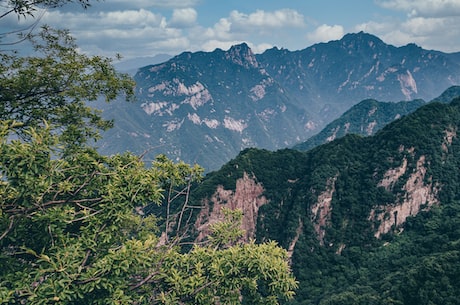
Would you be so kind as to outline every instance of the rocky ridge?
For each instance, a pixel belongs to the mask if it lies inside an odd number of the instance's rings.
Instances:
[[[358,102],[369,98],[385,101],[399,101],[413,99],[430,100],[450,86],[460,84],[460,57],[453,54],[424,50],[413,44],[398,48],[387,44],[374,36],[362,32],[346,35],[340,40],[315,45],[299,51],[274,48],[260,54],[254,54],[247,44],[236,45],[226,51],[218,49],[212,52],[185,52],[163,63],[140,68],[135,77],[138,102],[127,106],[116,103],[104,110],[106,118],[115,118],[115,128],[105,134],[100,146],[102,152],[113,153],[123,147],[140,154],[146,151],[148,159],[161,152],[172,158],[203,165],[207,171],[215,170],[239,153],[244,148],[255,147],[273,150],[287,147],[306,140]],[[374,133],[377,122],[370,121],[365,132]]]

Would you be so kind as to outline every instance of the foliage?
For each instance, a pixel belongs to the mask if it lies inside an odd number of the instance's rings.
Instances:
[[[85,142],[89,138],[98,138],[97,129],[107,129],[113,124],[101,118],[99,112],[89,107],[88,102],[97,100],[102,95],[108,102],[114,99],[123,92],[128,98],[133,96],[134,82],[126,75],[120,74],[112,67],[110,59],[97,56],[87,56],[78,52],[74,39],[65,30],[55,30],[45,26],[39,33],[31,38],[36,52],[34,56],[22,57],[14,53],[0,52],[0,120],[14,120],[23,124],[15,130],[21,130],[28,127],[37,127],[42,125],[43,120],[47,120],[57,133],[61,134],[61,140],[70,145],[78,145]],[[24,132],[18,136],[27,136]]]
[[[0,52],[0,304],[206,304],[225,303],[278,304],[279,300],[291,298],[297,285],[289,266],[286,252],[273,242],[259,245],[254,243],[238,244],[241,234],[241,211],[227,211],[228,220],[213,225],[213,231],[206,242],[186,252],[180,243],[188,227],[177,228],[178,236],[168,238],[168,224],[164,233],[159,230],[157,215],[145,212],[145,206],[165,204],[180,204],[178,227],[182,224],[181,218],[189,207],[188,202],[192,185],[201,179],[203,168],[182,163],[175,163],[160,154],[148,167],[140,157],[128,152],[119,155],[102,156],[88,143],[89,138],[97,138],[99,129],[108,129],[112,123],[103,120],[97,111],[88,106],[88,102],[95,101],[102,95],[109,102],[124,93],[128,98],[132,96],[134,82],[126,75],[117,73],[107,58],[80,54],[74,41],[67,31],[55,30],[45,26],[39,34],[27,36],[35,48],[36,56],[22,57],[17,53]],[[38,7],[52,7],[74,2],[86,7],[90,1],[73,0],[15,1],[0,1],[5,9],[0,18],[12,13],[25,17],[33,15]]]
[[[196,304],[213,304],[218,300],[225,303],[239,303],[241,294],[247,299],[262,303],[277,304],[279,297],[291,297],[296,284],[289,272],[286,252],[274,244],[239,244],[226,247],[241,231],[222,239],[232,226],[215,227],[215,234],[206,245],[194,247],[190,252],[182,253],[175,242],[160,246],[155,216],[142,217],[142,207],[150,203],[159,203],[164,197],[162,186],[173,179],[176,186],[186,185],[189,179],[197,179],[201,171],[200,167],[186,167],[182,164],[174,165],[161,156],[148,169],[138,157],[128,153],[109,157],[99,155],[91,148],[85,147],[63,155],[59,138],[51,133],[51,127],[40,129],[29,128],[21,131],[27,134],[29,141],[9,140],[19,124],[3,122],[0,165],[3,178],[0,186],[1,204],[0,224],[1,240],[0,300],[4,303],[46,304],[53,301],[63,304],[149,304],[157,302],[165,304],[191,303]],[[236,214],[231,219],[241,222],[241,214]]]
[[[84,9],[90,6],[90,0],[0,0],[0,6],[2,7],[3,11],[0,12],[0,19],[10,14],[15,14],[19,17],[34,17],[34,15],[39,8],[51,8],[61,6],[65,4],[72,3],[76,3],[80,4]]]

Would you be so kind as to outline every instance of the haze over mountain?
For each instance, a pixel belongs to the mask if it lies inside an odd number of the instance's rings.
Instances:
[[[160,54],[150,57],[145,57],[133,58],[125,60],[123,59],[118,62],[114,63],[114,65],[120,72],[127,73],[134,75],[140,67],[143,67],[148,65],[157,64],[164,62],[170,59],[172,56],[165,54]]]
[[[254,54],[246,44],[236,45],[226,51],[218,49],[212,52],[186,52],[172,58],[166,62],[141,68],[135,76],[137,100],[135,104],[117,103],[103,106],[105,117],[115,119],[115,128],[106,133],[99,145],[103,154],[129,150],[140,154],[147,151],[146,159],[163,152],[171,158],[202,165],[208,171],[217,169],[246,147],[256,147],[274,150],[294,145],[308,139],[355,104],[365,99],[396,102],[417,99],[428,101],[439,95],[450,86],[460,84],[460,55],[425,50],[413,44],[402,47],[389,46],[375,36],[361,32],[356,34],[347,34],[341,40],[318,44],[299,51],[274,48],[260,54]]]

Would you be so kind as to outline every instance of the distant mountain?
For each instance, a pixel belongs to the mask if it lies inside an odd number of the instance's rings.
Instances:
[[[322,118],[336,117],[348,109],[354,104],[362,100],[369,98],[381,101],[396,101],[418,99],[431,100],[440,94],[448,87],[459,84],[459,58],[457,53],[449,54],[423,49],[414,44],[398,47],[386,44],[375,36],[361,32],[356,34],[347,34],[340,40],[317,44],[303,50],[292,52],[275,48],[266,51],[257,58],[269,74],[285,88],[289,88],[289,92],[296,100],[320,113]]]
[[[203,165],[207,170],[216,169],[246,147],[262,147],[266,148],[283,147],[302,140],[305,127],[309,120],[307,111],[293,104],[290,98],[280,86],[258,64],[254,54],[246,44],[234,46],[228,51],[217,50],[211,53],[184,53],[162,64],[141,68],[135,77],[137,88],[138,104],[126,104],[116,103],[105,106],[105,116],[115,118],[116,124],[113,130],[108,131],[100,145],[102,152],[109,153],[124,147],[139,153],[152,147],[152,155],[164,153],[173,158]]]
[[[453,99],[459,96],[460,96],[460,86],[452,86],[446,90],[438,97],[432,100],[435,101],[446,103],[450,102]]]
[[[347,111],[339,118],[330,123],[319,133],[313,136],[306,141],[296,145],[292,148],[300,150],[308,150],[319,145],[327,143],[344,136],[349,133],[363,135],[371,135],[392,121],[402,116],[414,111],[425,103],[423,100],[403,101],[397,103],[387,102],[379,102],[372,99],[368,99],[357,104]]]
[[[341,40],[317,44],[303,50],[293,52],[283,49],[274,48],[256,56],[246,44],[236,45],[226,51],[218,49],[212,52],[186,52],[172,58],[166,62],[141,68],[135,76],[138,102],[131,104],[115,103],[104,107],[104,117],[115,119],[115,128],[106,133],[100,144],[102,152],[108,154],[128,149],[137,153],[148,151],[146,157],[150,158],[159,153],[164,153],[172,158],[202,165],[208,171],[215,170],[249,146],[274,150],[305,141],[358,102],[367,99],[383,101],[396,101],[418,99],[431,100],[450,86],[460,84],[460,57],[457,53],[451,54],[425,50],[412,44],[399,48],[385,44],[377,37],[362,33],[344,35]]]
[[[372,135],[389,123],[416,110],[426,103],[422,100],[402,101],[397,103],[389,102],[379,102],[372,99],[367,99],[353,106],[341,116],[327,125],[322,131],[302,143],[293,146],[294,149],[303,150],[308,150],[319,145],[326,143],[350,133],[367,136]],[[449,102],[456,97],[460,97],[460,86],[453,86],[445,91],[438,97],[432,101]]]
[[[206,233],[208,225],[223,217],[219,210],[223,207],[243,209],[243,227],[246,231],[245,240],[254,239],[259,242],[275,240],[288,251],[299,287],[292,305],[393,304],[407,305],[418,304],[457,304],[460,297],[460,206],[460,135],[460,97],[449,103],[431,102],[387,125],[372,136],[366,137],[350,134],[305,152],[289,149],[274,151],[255,149],[246,149],[219,170],[208,174],[202,183],[193,190],[189,205],[202,208],[193,210],[197,241]]]

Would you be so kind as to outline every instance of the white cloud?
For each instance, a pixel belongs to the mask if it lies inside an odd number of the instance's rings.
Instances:
[[[57,11],[53,11],[46,13],[42,20],[44,23],[53,24],[61,28],[62,24],[71,29],[74,28],[83,31],[96,31],[108,28],[119,28],[124,29],[133,27],[138,28],[143,28],[147,26],[152,26],[156,27],[161,26],[164,19],[161,15],[142,9],[139,10],[116,11],[108,12],[102,12],[90,14],[86,13],[73,13],[69,12],[65,13]]]
[[[219,19],[219,21],[212,27],[207,29],[204,34],[209,38],[230,40],[232,36],[252,33],[256,33],[264,35],[271,34],[277,29],[297,27],[305,27],[304,17],[296,11],[289,9],[277,10],[279,11],[269,12],[259,10],[250,14],[246,14],[233,10],[228,17]]]
[[[284,9],[270,12],[261,10],[257,10],[253,13],[247,14],[234,10],[230,12],[228,17],[222,18],[210,28],[196,28],[193,36],[203,40],[198,47],[206,51],[211,51],[217,48],[226,50],[236,43],[247,42],[248,44],[255,53],[260,53],[273,46],[274,40],[280,38],[285,38],[292,35],[293,31],[304,29],[306,26],[303,15],[294,10],[288,9]],[[285,33],[289,30],[289,34]]]
[[[335,25],[331,26],[326,24],[323,24],[315,29],[314,31],[307,34],[307,38],[311,41],[314,42],[327,42],[332,40],[336,40],[342,38],[344,35],[344,29],[343,27],[339,25]]]
[[[382,33],[390,31],[392,31],[397,28],[399,27],[396,25],[400,23],[400,21],[388,22],[382,22],[368,21],[370,22],[358,24],[354,27],[354,31],[357,32],[364,31],[362,32],[373,33]]]
[[[179,27],[186,27],[194,25],[197,19],[197,13],[195,9],[191,8],[184,8],[182,9],[174,9],[173,12],[171,20],[169,24],[170,26]]]
[[[459,52],[458,39],[460,36],[460,29],[458,26],[458,18],[454,17],[436,18],[413,17],[402,21],[394,20],[389,20],[381,22],[371,22],[360,24],[355,27],[355,31],[364,31],[378,36],[387,43],[399,46],[405,45],[409,43],[414,43],[426,49],[430,49],[441,50],[445,52]]]
[[[116,11],[112,12],[104,12],[99,14],[99,20],[101,25],[108,26],[112,26],[133,25],[137,27],[137,28],[149,25],[160,25],[163,19],[161,15],[153,13],[144,9],[139,10]]]
[[[190,41],[187,37],[179,36],[180,37],[169,38],[157,41],[154,42],[150,44],[152,48],[160,49],[167,53],[172,52],[177,52],[177,50],[184,50],[188,49],[190,45]]]
[[[181,29],[169,27],[165,17],[144,9],[138,10],[114,11],[107,12],[83,13],[60,12],[56,10],[48,12],[43,18],[43,22],[53,26],[60,27],[64,24],[77,39],[77,42],[81,49],[89,53],[107,56],[112,56],[119,52],[126,58],[133,56],[137,53],[152,55],[158,53],[172,52],[175,53],[179,50],[183,50],[188,49],[190,42]]]
[[[235,27],[246,27],[271,28],[294,27],[303,27],[305,24],[303,15],[294,10],[290,9],[281,9],[273,12],[269,12],[262,10],[258,10],[255,12],[250,14],[246,14],[239,12],[235,10],[230,13],[229,19],[231,23],[235,25]]]
[[[422,17],[441,17],[460,16],[460,1],[456,0],[380,0],[376,3],[384,8],[407,12],[409,17],[413,17],[417,16]]]
[[[216,40],[227,40],[231,39],[231,30],[232,24],[229,20],[225,18],[221,18],[218,23],[216,23],[213,27],[205,29],[206,30],[200,29],[198,31],[196,34],[198,38],[200,34],[199,32],[202,32],[203,37],[207,39]]]
[[[249,45],[251,49],[254,53],[258,53],[258,54],[262,53],[268,49],[275,47],[271,44],[267,43],[262,43],[260,44],[255,45],[253,44],[249,44]]]
[[[402,24],[402,28],[406,31],[416,36],[420,36],[436,34],[440,34],[438,29],[444,29],[449,18],[427,18],[417,17],[409,19]]]

